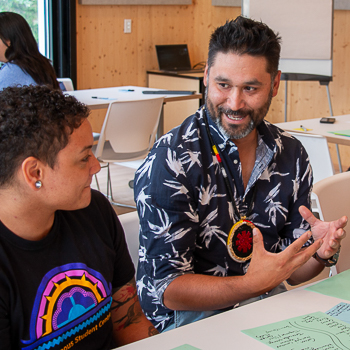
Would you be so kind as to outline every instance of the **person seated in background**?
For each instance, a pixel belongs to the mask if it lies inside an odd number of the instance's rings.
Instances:
[[[0,349],[44,348],[51,349],[107,349],[132,342],[158,333],[142,312],[137,296],[134,274],[135,270],[128,251],[122,226],[108,200],[101,193],[90,189],[92,176],[100,170],[100,164],[92,153],[93,138],[90,124],[87,118],[90,110],[73,97],[64,95],[58,90],[52,90],[45,86],[26,86],[22,87],[9,87],[0,92],[0,299]]]
[[[59,88],[55,71],[49,60],[39,52],[37,44],[30,28],[25,19],[19,14],[11,12],[0,12],[0,62],[6,63],[1,67],[0,74],[0,91],[8,86],[41,85],[47,85],[55,89]]]
[[[335,264],[347,220],[345,216],[333,222],[323,222],[315,218],[309,210],[312,185],[312,173],[307,154],[300,142],[287,133],[264,120],[273,97],[277,95],[281,73],[278,69],[280,50],[280,38],[264,24],[244,17],[239,17],[214,30],[210,40],[207,64],[204,74],[205,105],[181,124],[158,140],[135,176],[135,199],[140,219],[140,242],[137,284],[141,305],[146,315],[160,331],[171,329],[226,310],[285,291],[284,280],[294,285],[307,281],[321,272],[325,265]]]

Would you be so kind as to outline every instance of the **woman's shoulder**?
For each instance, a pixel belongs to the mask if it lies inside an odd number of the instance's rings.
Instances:
[[[12,71],[10,72],[18,71],[18,72],[23,70],[16,64],[12,62],[6,62],[6,64],[5,62],[1,68],[1,71]]]
[[[33,78],[20,67],[16,64],[12,62],[6,62],[2,67],[0,71],[0,90],[5,88],[9,86],[24,85],[37,85]]]

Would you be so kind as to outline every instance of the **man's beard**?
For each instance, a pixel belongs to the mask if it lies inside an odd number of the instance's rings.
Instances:
[[[260,108],[256,110],[247,108],[243,108],[235,111],[229,108],[225,108],[220,106],[215,109],[213,104],[208,97],[208,93],[209,86],[207,86],[205,93],[205,103],[207,112],[209,116],[215,123],[219,129],[222,134],[232,140],[237,139],[241,139],[245,137],[251,133],[263,120],[267,113],[271,104],[272,99],[273,89],[271,88],[268,98],[265,104]],[[245,117],[249,117],[249,123],[245,126],[229,124],[228,126],[224,126],[222,122],[222,113],[232,116],[237,116],[238,118]]]

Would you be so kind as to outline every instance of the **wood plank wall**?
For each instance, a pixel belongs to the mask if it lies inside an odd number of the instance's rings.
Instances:
[[[147,86],[146,70],[157,69],[157,61],[154,46],[158,44],[173,44],[188,43],[192,64],[206,60],[208,42],[211,33],[215,27],[223,24],[225,20],[237,17],[240,13],[241,9],[237,7],[217,7],[211,5],[211,0],[193,0],[192,5],[184,6],[168,6],[164,5],[146,6],[137,6],[121,5],[117,6],[79,5],[77,0],[77,49],[78,71],[77,88],[83,89],[124,85],[132,85]],[[331,97],[334,115],[350,114],[350,35],[350,11],[335,10],[334,15],[333,52],[333,80],[330,84]],[[310,118],[319,118],[330,114],[325,87],[316,82],[288,82],[288,103],[287,108],[288,120],[298,120]],[[279,93],[274,99],[267,119],[274,123],[284,121],[284,95],[285,85],[282,81]],[[91,120],[95,131],[99,131],[106,111],[92,113]],[[340,146],[343,167],[350,167],[350,147]],[[132,34],[123,34],[124,19],[132,19]],[[335,149],[331,147],[332,158],[336,160]]]

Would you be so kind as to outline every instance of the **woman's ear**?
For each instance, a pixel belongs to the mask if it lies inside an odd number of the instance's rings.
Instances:
[[[22,171],[23,177],[28,186],[32,189],[36,191],[40,189],[42,184],[43,166],[42,162],[36,158],[31,156],[31,157],[26,158],[22,163],[21,169]]]

